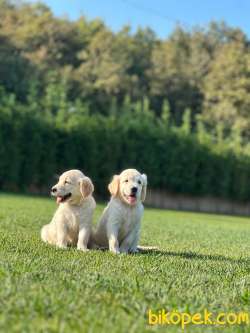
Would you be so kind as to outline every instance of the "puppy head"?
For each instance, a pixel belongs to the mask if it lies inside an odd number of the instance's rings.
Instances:
[[[53,186],[51,190],[51,194],[57,198],[57,204],[67,202],[71,204],[79,204],[83,198],[84,200],[88,196],[94,191],[94,187],[91,181],[88,177],[84,176],[82,172],[78,170],[70,170],[65,172],[61,175],[57,184]]]
[[[126,169],[119,175],[114,176],[112,181],[109,185],[108,188],[110,192],[113,197],[118,197],[127,204],[132,206],[136,205],[139,201],[144,201],[146,197],[147,177],[145,174],[141,174],[135,169]]]

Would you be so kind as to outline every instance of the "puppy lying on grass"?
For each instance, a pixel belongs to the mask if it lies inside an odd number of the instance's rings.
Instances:
[[[141,220],[144,208],[142,203],[146,198],[147,176],[144,174],[140,174],[136,169],[128,169],[123,171],[120,175],[115,175],[108,187],[112,197],[107,207],[105,208],[101,218],[97,226],[97,230],[92,234],[93,247],[97,246],[102,248],[109,247],[109,250],[116,254],[123,253],[134,253],[138,251],[138,243],[140,234]]]
[[[79,250],[86,251],[91,231],[93,214],[96,204],[92,194],[94,190],[94,187],[90,179],[84,175],[80,170],[70,170],[61,175],[58,182],[51,190],[51,194],[57,198],[57,202],[59,205],[51,222],[43,227],[41,231],[41,237],[43,241],[61,248],[65,248],[69,245],[76,245]]]

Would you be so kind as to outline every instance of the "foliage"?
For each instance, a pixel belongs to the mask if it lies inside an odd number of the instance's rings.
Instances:
[[[25,103],[31,89],[37,88],[37,96],[49,95],[49,90],[58,90],[57,85],[64,89],[64,98],[70,101],[78,99],[88,105],[90,112],[110,116],[115,99],[119,111],[126,96],[133,101],[140,101],[146,96],[150,106],[158,118],[165,109],[164,102],[168,100],[171,120],[180,126],[185,109],[191,109],[192,129],[196,126],[196,114],[202,114],[207,126],[212,130],[221,121],[228,132],[235,127],[246,137],[250,136],[249,107],[249,96],[250,77],[249,73],[250,53],[249,41],[241,30],[229,27],[224,23],[211,22],[206,28],[198,27],[187,31],[178,25],[169,37],[163,40],[158,38],[150,28],[139,29],[133,34],[128,26],[116,33],[112,32],[100,19],[89,21],[83,16],[75,21],[54,16],[49,8],[43,4],[32,4],[7,0],[1,0],[0,8],[0,85],[4,86],[5,90],[16,95],[17,99]]]
[[[160,122],[149,107],[147,97],[140,103],[132,103],[125,99],[120,116],[114,103],[114,113],[108,117],[100,115],[89,115],[85,106],[79,102],[74,104],[67,101],[58,87],[52,90],[54,96],[52,105],[45,99],[46,108],[42,117],[33,112],[35,103],[31,102],[25,108],[11,96],[2,98],[2,109],[0,109],[0,147],[0,183],[2,188],[25,190],[33,188],[40,190],[53,183],[52,177],[66,169],[73,168],[79,168],[92,177],[98,194],[104,195],[108,194],[105,187],[112,175],[125,168],[133,166],[148,174],[150,187],[164,189],[175,192],[199,195],[212,195],[240,200],[248,200],[250,193],[250,157],[239,146],[236,141],[233,147],[221,138],[219,134],[217,139],[206,132],[202,126],[201,120],[196,134],[191,131],[190,116],[191,112],[188,108],[184,114],[182,127],[168,126],[168,120],[166,116]],[[165,113],[167,116],[168,105],[164,102]],[[43,103],[38,103],[37,108],[43,108]],[[55,104],[60,108],[56,111]]]
[[[41,189],[51,183],[53,175],[67,168],[79,167],[92,177],[100,194],[106,193],[103,184],[108,182],[110,176],[125,167],[134,166],[149,174],[150,186],[177,192],[199,195],[214,195],[242,200],[249,199],[250,150],[249,139],[250,127],[249,114],[250,60],[249,43],[245,35],[238,29],[231,28],[222,23],[212,23],[206,28],[196,28],[188,32],[178,26],[166,40],[159,40],[150,29],[140,29],[132,34],[129,27],[124,27],[120,32],[114,33],[100,20],[88,21],[84,16],[76,21],[55,17],[46,5],[2,0],[0,4],[0,187],[14,190]]]

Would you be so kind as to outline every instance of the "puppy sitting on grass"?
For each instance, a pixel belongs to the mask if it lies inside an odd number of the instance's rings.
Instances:
[[[96,231],[93,235],[93,243],[99,247],[109,247],[109,250],[116,254],[123,253],[134,253],[138,251],[138,243],[140,234],[141,220],[144,208],[142,203],[146,198],[147,176],[144,174],[140,174],[136,169],[128,169],[123,171],[120,175],[115,175],[108,188],[112,196],[108,205],[105,209],[99,222]]]
[[[41,231],[41,237],[43,241],[61,248],[65,248],[69,245],[77,246],[78,249],[83,251],[87,250],[87,245],[91,231],[93,214],[96,204],[92,194],[94,190],[94,187],[90,179],[84,175],[80,170],[71,170],[63,173],[60,177],[58,182],[51,190],[51,194],[57,198],[57,202],[59,206],[51,222],[43,227]]]

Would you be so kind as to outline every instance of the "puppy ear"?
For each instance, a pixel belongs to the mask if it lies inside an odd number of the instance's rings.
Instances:
[[[112,180],[110,184],[109,183],[108,188],[112,196],[117,196],[119,191],[119,187],[120,177],[118,175],[114,175]]]
[[[146,174],[142,174],[143,183],[141,195],[141,200],[142,202],[145,201],[147,188],[147,176]]]
[[[94,186],[90,178],[86,177],[85,177],[81,179],[80,179],[79,183],[80,187],[80,191],[82,195],[83,198],[85,198],[93,193],[94,189]]]

